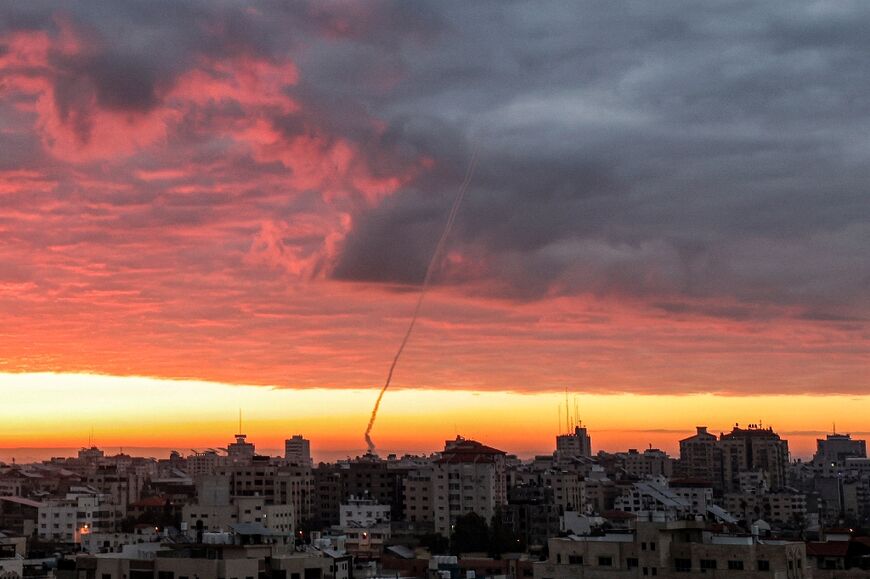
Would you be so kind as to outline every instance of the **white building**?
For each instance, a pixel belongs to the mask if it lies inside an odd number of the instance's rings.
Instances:
[[[195,452],[187,457],[187,474],[193,478],[214,473],[218,467],[226,464],[226,457],[222,456],[214,449],[209,449],[202,452]]]
[[[389,523],[391,519],[391,510],[390,505],[385,505],[377,503],[374,499],[366,498],[360,498],[351,496],[347,503],[340,505],[340,527],[353,527],[368,528],[382,524]]]
[[[107,495],[99,494],[93,489],[85,487],[72,487],[65,499],[45,501],[38,509],[37,531],[40,538],[65,543],[81,543],[81,535],[93,532],[109,532],[114,530],[114,525],[118,514],[116,505],[110,502]]]

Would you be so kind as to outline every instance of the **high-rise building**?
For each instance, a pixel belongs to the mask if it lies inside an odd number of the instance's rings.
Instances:
[[[507,496],[505,458],[506,452],[458,436],[456,440],[446,442],[440,459],[435,461],[433,472],[433,498],[435,531],[446,537],[449,536],[457,517],[473,512],[490,521],[499,506],[506,504]]]
[[[850,434],[840,434],[834,433],[826,435],[826,439],[817,439],[817,450],[812,461],[813,469],[819,474],[832,476],[846,467],[846,458],[866,458],[866,442],[862,440],[853,440]]]
[[[227,455],[229,463],[243,465],[251,464],[255,454],[255,445],[246,441],[246,434],[239,433],[235,435],[236,441],[228,445],[227,450]]]
[[[708,432],[706,426],[697,426],[695,435],[679,441],[680,451],[680,458],[678,466],[678,472],[682,477],[707,480],[713,484],[715,488],[721,488],[721,451],[718,446],[718,440],[716,436]]]
[[[588,433],[586,427],[579,425],[574,428],[573,433],[558,435],[556,439],[556,458],[557,462],[564,462],[572,458],[581,457],[588,457],[592,456],[591,438]]]
[[[740,491],[740,473],[751,471],[759,471],[765,474],[771,490],[779,490],[786,486],[789,461],[788,443],[770,428],[764,428],[759,425],[751,424],[745,430],[736,425],[732,432],[721,435],[718,445],[722,453],[722,477],[725,490],[729,492]]]
[[[312,465],[310,446],[310,441],[306,439],[301,435],[297,435],[285,440],[285,460],[290,463],[308,466]]]
[[[433,520],[433,475],[432,468],[411,471],[403,480],[404,517],[409,523],[422,524],[430,524]]]

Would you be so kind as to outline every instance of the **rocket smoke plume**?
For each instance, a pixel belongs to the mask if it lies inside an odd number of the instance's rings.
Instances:
[[[436,265],[445,245],[459,209],[471,180],[477,163],[477,149],[475,148],[463,181],[454,200],[444,228],[427,267],[425,275],[416,304],[406,331],[390,366],[385,383],[380,391],[371,414],[364,436],[369,452],[374,453],[375,445],[370,435],[376,419],[381,401],[389,387],[394,371],[416,323]]]

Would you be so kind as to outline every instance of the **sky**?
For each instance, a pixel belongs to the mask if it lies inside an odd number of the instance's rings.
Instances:
[[[581,416],[605,447],[668,446],[703,420],[716,428],[758,419],[811,440],[835,421],[854,432],[870,431],[864,410],[870,379],[870,162],[870,69],[866,68],[870,6],[863,2],[535,2],[238,2],[149,0],[111,2],[9,2],[0,4],[0,343],[0,446],[78,446],[97,421],[105,443],[165,446],[180,436],[211,446],[227,439],[241,405],[268,445],[300,430],[329,450],[362,449],[362,430],[417,299],[420,284],[470,159],[477,150],[478,164],[412,337],[400,362],[373,435],[394,449],[434,449],[461,430],[490,443],[533,451],[551,448],[561,392],[580,397]],[[100,401],[91,417],[82,401]]]

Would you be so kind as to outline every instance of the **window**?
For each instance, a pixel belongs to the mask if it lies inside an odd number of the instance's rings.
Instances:
[[[569,555],[568,558],[568,563],[572,565],[582,565],[583,563],[583,557],[578,555]]]
[[[657,576],[657,569],[656,567],[652,567],[651,570],[651,575],[653,576]]]
[[[630,557],[626,559],[626,566],[630,569],[637,568],[640,561],[636,558],[632,558]]]
[[[736,570],[740,571],[744,570],[744,565],[742,560],[728,560],[728,570]]]
[[[647,576],[649,572],[648,568],[647,567],[643,567],[642,570],[642,574],[645,576]]]
[[[608,556],[599,556],[598,559],[598,565],[608,567],[612,566],[612,561],[613,563],[612,557]]]
[[[655,542],[651,542],[649,544],[651,552],[656,550],[656,544]]]
[[[770,562],[766,560],[758,560],[757,563],[757,567],[758,571],[769,571],[770,569]]]
[[[646,542],[642,542],[641,545],[641,549],[642,551],[646,551],[647,549],[647,544]]]
[[[717,561],[714,559],[700,559],[700,568],[702,571],[707,570],[713,570],[717,569]]]
[[[691,559],[681,558],[677,558],[674,560],[675,566],[675,570],[678,572],[690,572],[692,565]]]

